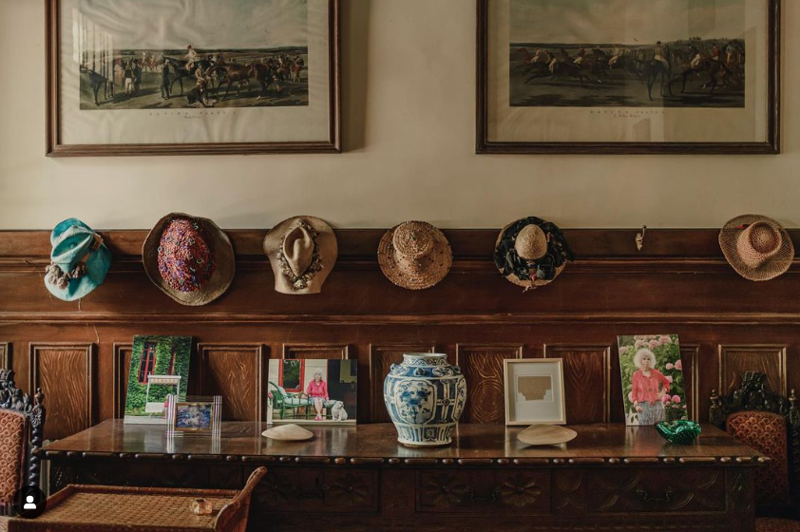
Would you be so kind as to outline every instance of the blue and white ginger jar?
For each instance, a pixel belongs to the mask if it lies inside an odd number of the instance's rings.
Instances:
[[[393,365],[384,383],[384,400],[390,416],[398,432],[398,441],[402,444],[415,447],[447,445],[451,443],[451,434],[464,410],[467,397],[466,381],[459,367],[448,363],[445,354],[418,353],[402,355],[404,359],[401,364]]]

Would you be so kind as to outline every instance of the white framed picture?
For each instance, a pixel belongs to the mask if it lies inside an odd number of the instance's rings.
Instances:
[[[518,359],[516,360],[504,360],[505,417],[506,425],[513,426],[538,424],[566,424],[566,411],[564,394],[563,359]]]

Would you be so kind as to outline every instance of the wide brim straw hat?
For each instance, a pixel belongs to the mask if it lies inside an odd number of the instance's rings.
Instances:
[[[421,290],[433,287],[446,277],[452,266],[453,259],[451,246],[442,232],[427,222],[409,221],[394,227],[384,234],[378,246],[378,262],[383,273],[391,282],[400,287],[411,290]],[[397,249],[396,234],[403,249]],[[415,252],[417,257],[403,253]],[[415,249],[418,243],[425,247]]]
[[[795,255],[795,250],[789,234],[779,223],[765,216],[757,215],[741,215],[727,222],[720,232],[719,243],[725,257],[734,270],[746,279],[753,281],[766,281],[771,280],[787,272],[791,266]]]
[[[210,303],[225,293],[230,286],[235,274],[235,255],[230,239],[212,220],[181,213],[172,213],[165,216],[158,221],[145,239],[142,252],[144,269],[151,281],[168,296],[182,305],[191,306],[200,306]],[[169,223],[175,219],[184,219],[195,223],[205,237],[209,239],[214,251],[215,269],[208,281],[198,290],[191,292],[182,292],[171,287],[161,275],[158,263],[159,249],[162,236]]]

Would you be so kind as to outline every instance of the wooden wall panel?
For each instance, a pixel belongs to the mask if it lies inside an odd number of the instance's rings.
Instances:
[[[126,397],[133,347],[131,343],[113,343],[113,381],[112,386],[114,401],[113,405],[115,418],[124,418],[124,414],[126,403]]]
[[[283,344],[283,358],[292,359],[349,359],[349,345],[331,344]]]
[[[369,348],[370,386],[369,384],[371,409],[370,422],[381,423],[391,422],[383,398],[383,383],[390,370],[392,364],[398,364],[402,362],[404,354],[409,353],[436,352],[436,346],[432,344],[370,344]]]
[[[750,371],[758,371],[766,374],[769,387],[775,392],[787,398],[787,346],[783,345],[719,345],[719,351],[720,379],[719,388],[724,395],[739,387],[741,374]]]
[[[11,352],[11,343],[7,342],[0,342],[0,368],[8,369],[12,369]]]
[[[262,383],[266,380],[265,373],[264,346],[257,344],[202,344],[197,345],[201,367],[203,395],[223,395],[222,419],[226,421],[261,421],[265,420],[264,411],[265,397],[263,393]]]
[[[567,424],[605,423],[610,421],[611,401],[610,385],[611,379],[611,347],[591,345],[545,345],[544,354],[546,358],[563,358],[567,417]]]
[[[504,424],[505,420],[504,383],[504,368],[503,359],[519,359],[523,357],[524,346],[519,344],[513,345],[465,345],[457,344],[456,363],[461,367],[467,383],[468,398],[462,421],[470,423]]]
[[[93,406],[94,389],[93,391],[95,344],[45,343],[30,343],[29,354],[29,389],[34,390],[41,387],[45,397],[47,415],[43,438],[51,440],[64,438],[92,426],[94,421]]]
[[[49,231],[0,232],[0,274],[6,282],[0,304],[0,340],[18,348],[10,362],[22,387],[30,387],[33,374],[49,388],[79,390],[71,396],[57,393],[44,399],[49,412],[66,412],[68,418],[47,416],[56,434],[66,434],[93,421],[123,414],[132,339],[136,334],[189,335],[199,344],[213,346],[269,345],[263,357],[318,358],[350,358],[359,361],[358,421],[386,421],[381,394],[384,371],[409,347],[439,348],[461,362],[471,384],[466,421],[500,419],[497,412],[486,414],[480,394],[493,389],[500,360],[523,345],[526,356],[555,356],[565,357],[567,382],[590,382],[594,410],[578,411],[570,399],[579,395],[568,391],[568,413],[572,419],[624,421],[615,340],[621,334],[679,333],[683,346],[688,402],[701,421],[707,418],[709,392],[744,369],[766,369],[776,390],[800,387],[800,300],[786,295],[800,292],[800,260],[783,277],[767,283],[746,283],[728,266],[720,251],[715,230],[649,231],[646,247],[639,253],[633,241],[638,230],[569,230],[565,233],[578,257],[552,285],[527,293],[500,277],[491,259],[497,230],[445,230],[455,255],[452,272],[433,289],[415,292],[396,287],[382,275],[374,254],[384,230],[338,230],[339,259],[321,294],[310,297],[287,297],[273,291],[271,266],[260,248],[266,230],[228,231],[237,253],[237,277],[227,294],[204,307],[185,307],[169,299],[152,284],[143,271],[140,253],[146,231],[102,232],[114,258],[106,282],[79,303],[67,304],[51,299],[41,281],[41,273],[49,261]],[[227,373],[226,356],[216,351],[202,364],[197,350],[193,351],[190,393],[200,393],[209,376]],[[255,408],[252,391],[234,398],[236,388],[244,385],[231,379],[218,381],[232,417],[251,416]],[[60,374],[69,358],[96,360],[90,369]],[[506,355],[496,349],[484,360],[475,346],[503,347],[514,346]],[[249,349],[235,352],[232,361],[251,361]],[[26,345],[57,347],[26,356]],[[607,345],[612,345],[609,365],[603,362]],[[800,246],[800,231],[790,231],[796,244]],[[610,366],[610,385],[606,383],[606,366]],[[72,345],[80,354],[68,355]]]

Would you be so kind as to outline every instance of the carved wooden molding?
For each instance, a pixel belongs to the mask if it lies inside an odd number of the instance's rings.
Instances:
[[[12,344],[8,342],[0,342],[0,368],[8,369],[12,369],[11,364],[12,364],[11,355]]]
[[[350,344],[296,343],[293,344],[283,344],[282,358],[287,359],[349,359]]]
[[[684,386],[686,383],[686,374],[685,365],[688,359],[690,366],[690,370],[688,374],[691,380],[691,385],[684,390],[686,394],[688,403],[690,407],[689,419],[696,420],[700,420],[700,402],[701,398],[700,385],[699,356],[700,346],[689,344],[680,346],[681,359],[684,366]]]
[[[41,387],[47,399],[48,418],[45,427],[45,439],[57,439],[90,427],[94,424],[94,370],[97,346],[93,343],[69,343],[30,342],[29,347],[29,389],[34,390]],[[72,353],[78,353],[80,367],[58,368],[57,382],[64,388],[42,386],[45,374],[41,366],[46,352],[60,353],[65,356]],[[79,372],[77,378],[69,379],[69,369]],[[69,389],[70,384],[79,386],[83,389]],[[75,394],[83,393],[83,398],[74,399]],[[81,416],[76,421],[75,416]]]
[[[579,421],[594,423],[600,422],[609,424],[611,415],[611,346],[607,345],[587,344],[561,344],[549,345],[545,344],[543,349],[545,358],[560,358],[564,360],[565,391],[568,411],[571,410],[570,403],[587,396],[590,390],[586,389],[583,394],[578,394],[574,388],[569,393],[566,388],[576,386],[581,389],[586,388],[591,388],[585,378],[591,379],[593,375],[599,375],[602,379],[602,419]],[[592,372],[585,363],[586,361],[578,361],[577,366],[569,360],[576,357],[587,358],[600,358],[600,373]],[[591,405],[580,404],[581,409]],[[568,423],[576,422],[568,418]],[[582,370],[588,370],[587,374]]]
[[[391,365],[402,362],[403,353],[426,352],[436,352],[436,343],[387,343],[385,344],[369,344],[369,361],[370,419],[373,423],[390,421],[383,399],[383,383]]]
[[[467,381],[469,399],[466,405],[462,421],[474,423],[488,423],[503,424],[505,420],[505,388],[503,359],[520,359],[524,357],[525,346],[521,344],[500,344],[456,344],[456,364],[460,366]]]
[[[114,343],[112,363],[113,381],[112,386],[114,403],[113,404],[114,418],[124,418],[124,413],[125,409],[127,385],[126,373],[130,368],[129,362],[133,347],[132,343]]]
[[[719,389],[721,395],[726,395],[740,385],[740,374],[747,372],[759,372],[767,375],[767,381],[771,389],[783,397],[788,397],[787,366],[787,345],[756,344],[754,345],[719,345]]]
[[[266,373],[265,362],[265,346],[260,344],[199,343],[197,347],[200,363],[200,378],[204,395],[211,395],[213,391],[221,393],[224,397],[223,404],[223,420],[254,421],[261,422],[264,418],[264,407],[266,399],[264,393],[264,381]],[[232,368],[228,376],[233,389],[229,390],[212,390],[208,380],[211,376],[210,365],[210,358],[234,354],[242,354],[251,357],[252,371],[250,382],[253,406],[250,412],[246,412],[240,400],[244,390],[236,390],[236,368]],[[238,368],[242,371],[246,371],[246,368]]]

